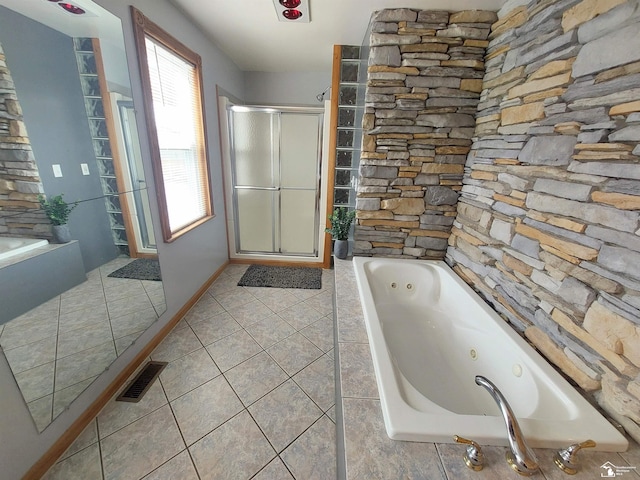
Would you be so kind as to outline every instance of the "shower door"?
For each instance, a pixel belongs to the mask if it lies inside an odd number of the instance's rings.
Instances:
[[[323,113],[301,109],[234,106],[229,107],[229,121],[235,226],[236,253],[317,256],[318,247],[320,159]]]

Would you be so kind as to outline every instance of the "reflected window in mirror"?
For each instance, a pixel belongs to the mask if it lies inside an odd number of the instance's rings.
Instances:
[[[143,168],[120,19],[92,2],[82,3],[91,13],[82,25],[58,23],[48,8],[37,8],[37,2],[0,1],[0,75],[5,83],[0,96],[0,111],[14,126],[0,131],[0,156],[6,160],[5,168],[0,168],[0,183],[19,193],[0,212],[0,240],[15,245],[15,239],[38,239],[51,237],[49,221],[39,209],[37,193],[49,196],[63,193],[69,201],[81,201],[68,220],[73,241],[65,244],[40,244],[32,250],[22,250],[22,242],[0,259],[0,358],[4,356],[15,379],[0,385],[2,392],[18,387],[38,431],[42,431],[68,408],[75,416],[73,401],[165,312],[164,292],[155,245],[154,229]],[[55,176],[53,165],[58,166],[63,175]],[[56,4],[43,6],[61,10]]]
[[[202,86],[201,57],[189,49],[148,19],[139,11],[132,7],[136,40],[144,94],[145,112],[150,134],[150,142],[160,210],[164,240],[169,242],[213,216],[209,181]]]

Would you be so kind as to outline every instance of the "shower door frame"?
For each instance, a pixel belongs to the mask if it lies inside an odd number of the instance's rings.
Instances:
[[[232,207],[234,221],[233,226],[235,243],[234,247],[236,255],[254,255],[272,257],[288,257],[319,258],[319,242],[322,177],[323,137],[325,109],[315,107],[274,106],[260,105],[241,105],[228,102],[225,114],[228,131],[228,137]],[[311,188],[302,188],[282,187],[282,165],[280,159],[282,136],[280,117],[282,113],[294,113],[313,116],[318,118],[317,142],[315,170],[316,179],[315,184],[314,213],[313,252],[282,252],[282,206],[281,195],[274,196],[274,201],[272,206],[273,228],[271,239],[272,251],[242,250],[240,244],[240,228],[238,198],[237,194],[238,190],[255,190],[270,191],[279,193],[286,190],[311,191]],[[246,112],[261,112],[279,115],[271,117],[271,131],[272,147],[270,151],[271,173],[271,184],[276,185],[274,168],[277,157],[278,177],[277,186],[271,187],[238,186],[236,176],[236,157],[234,137],[234,125],[232,113],[234,109]],[[275,118],[279,118],[277,122],[273,122]],[[278,129],[274,135],[274,128]]]

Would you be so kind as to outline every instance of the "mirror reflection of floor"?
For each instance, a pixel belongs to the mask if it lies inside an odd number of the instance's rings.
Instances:
[[[162,282],[114,278],[107,275],[132,261],[130,257],[120,257],[88,273],[87,281],[0,327],[0,344],[40,432],[60,413],[153,322],[158,318],[158,313],[165,310]]]
[[[43,479],[48,480],[90,478],[129,479],[251,479],[328,480],[336,478],[333,301],[333,270],[323,270],[321,290],[290,289],[236,286],[247,266],[230,265],[151,355],[151,360],[170,362],[139,403],[117,402],[111,400]]]

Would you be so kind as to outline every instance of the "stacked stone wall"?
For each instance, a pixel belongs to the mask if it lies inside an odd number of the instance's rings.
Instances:
[[[370,51],[363,123],[363,141],[357,193],[354,253],[360,255],[378,255],[417,258],[444,258],[454,218],[466,157],[469,152],[475,125],[474,119],[482,88],[485,49],[491,24],[497,19],[496,12],[468,11],[452,13],[445,11],[420,11],[408,9],[389,9],[374,13],[371,26]]]
[[[640,438],[640,158],[640,1],[616,0],[511,0],[504,6],[491,30],[473,145],[468,157],[447,258],[457,272],[585,392],[591,392],[601,405],[636,439]]]
[[[37,197],[43,190],[38,171],[30,144],[12,77],[6,63],[2,47],[0,44],[0,235],[7,236],[50,237],[50,223],[39,207]]]

